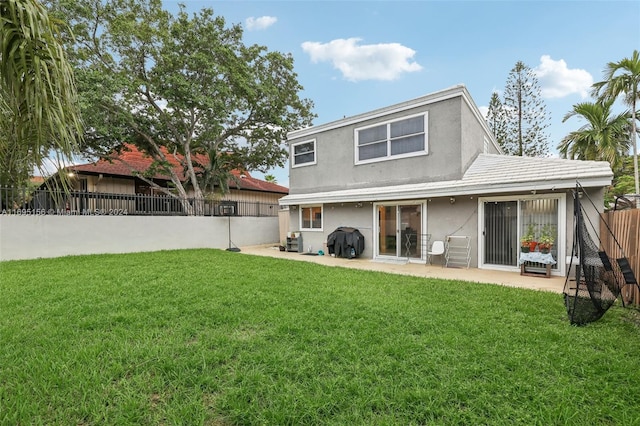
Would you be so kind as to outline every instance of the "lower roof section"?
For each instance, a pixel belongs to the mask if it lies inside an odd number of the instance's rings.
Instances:
[[[405,200],[438,197],[472,195],[492,195],[509,192],[563,190],[575,188],[577,181],[584,187],[605,187],[611,184],[613,176],[609,163],[602,161],[584,161],[553,158],[523,157],[487,154],[480,154],[467,170],[462,178],[458,180],[360,188],[301,194],[291,194],[280,199],[280,205],[320,204],[342,202]]]

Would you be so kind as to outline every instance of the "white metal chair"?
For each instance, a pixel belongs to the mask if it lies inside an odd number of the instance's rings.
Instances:
[[[445,248],[444,241],[438,240],[437,240],[433,242],[433,243],[430,250],[427,252],[430,265],[432,261],[433,256],[442,256],[444,260],[443,256],[445,252]],[[444,261],[443,260],[442,265],[444,265]]]

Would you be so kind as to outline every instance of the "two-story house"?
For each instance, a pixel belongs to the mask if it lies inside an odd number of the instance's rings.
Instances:
[[[503,155],[493,135],[465,86],[460,85],[412,100],[340,120],[288,133],[290,155],[290,194],[280,199],[280,205],[290,207],[290,231],[300,232],[305,251],[325,249],[327,238],[337,227],[356,227],[365,238],[364,257],[382,261],[425,262],[433,241],[446,241],[448,236],[457,236],[468,243],[469,266],[492,269],[518,270],[521,236],[532,228],[538,237],[543,229],[552,231],[554,242],[551,255],[558,261],[553,273],[564,274],[564,258],[570,253],[573,236],[573,194],[578,181],[598,207],[602,206],[605,187],[611,184],[612,172],[608,163],[546,158],[515,157]],[[594,211],[592,220],[596,223],[598,212]]]

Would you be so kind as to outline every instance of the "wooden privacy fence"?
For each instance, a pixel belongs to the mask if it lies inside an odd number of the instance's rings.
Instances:
[[[640,242],[638,241],[640,236],[640,209],[630,209],[628,210],[611,211],[603,213],[603,220],[600,227],[600,234],[602,247],[611,258],[617,259],[625,256],[629,262],[637,281],[638,280],[640,271]],[[623,287],[622,296],[625,303],[631,303],[636,305],[640,305],[640,292],[637,286],[628,286]],[[612,237],[609,228],[613,234]]]

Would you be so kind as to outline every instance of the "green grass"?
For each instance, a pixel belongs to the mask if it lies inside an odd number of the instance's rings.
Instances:
[[[250,425],[400,425],[421,424],[625,425],[640,424],[640,316],[637,310],[614,307],[599,321],[582,328],[569,325],[561,295],[505,287],[377,273],[212,250],[187,250],[136,254],[87,256],[0,263],[0,424],[92,425],[163,424]]]

